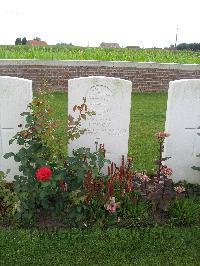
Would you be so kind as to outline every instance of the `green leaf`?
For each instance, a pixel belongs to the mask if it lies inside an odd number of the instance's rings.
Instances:
[[[3,157],[6,159],[10,158],[11,157],[15,156],[16,155],[12,152],[8,152],[10,153],[6,153]]]
[[[33,120],[32,117],[33,119],[32,115],[29,114],[28,116],[27,114],[26,121],[28,124],[31,124]]]
[[[9,145],[11,145],[15,140],[15,138],[14,138],[10,140],[9,141]]]
[[[46,182],[41,182],[41,187],[45,188],[46,187],[50,186],[51,184],[51,182],[49,181],[44,181]]]
[[[30,112],[24,112],[19,115],[24,116],[30,115]]]
[[[200,167],[193,166],[192,169],[195,170],[200,171]]]
[[[25,140],[21,137],[17,139],[17,143],[20,145],[24,145],[25,141]]]
[[[16,162],[20,162],[21,160],[19,156],[18,155],[14,155],[14,159]]]

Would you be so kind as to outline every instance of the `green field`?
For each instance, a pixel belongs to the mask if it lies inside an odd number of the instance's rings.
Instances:
[[[60,46],[34,47],[28,46],[16,46],[0,46],[0,59],[32,59],[55,60],[97,60],[120,61],[149,62],[174,63],[182,63],[191,64],[195,63],[200,64],[200,52],[184,51],[178,51],[159,49],[131,49],[123,48],[119,49],[111,48],[74,47]]]
[[[134,156],[135,168],[137,170],[148,170],[148,172],[152,172],[152,169],[155,168],[154,162],[156,158],[158,150],[157,142],[155,137],[155,133],[164,130],[167,97],[167,93],[133,93],[132,96],[131,119],[130,127],[129,142],[129,155]],[[63,148],[63,153],[67,153],[66,152],[67,141],[64,132],[64,125],[66,124],[67,110],[67,95],[62,93],[55,93],[53,99],[51,96],[50,101],[52,106],[55,111],[55,119],[62,121],[62,127],[57,129],[60,138],[64,138],[63,142],[66,144]]]
[[[199,265],[200,259],[200,227],[184,228],[169,228],[155,227],[157,228],[135,229],[112,229],[106,230],[94,229],[81,231],[77,229],[66,230],[62,229],[55,231],[30,230],[16,229],[0,230],[0,255],[1,253],[0,265],[10,266],[37,265],[98,265],[117,265],[121,266],[130,265],[185,265]]]

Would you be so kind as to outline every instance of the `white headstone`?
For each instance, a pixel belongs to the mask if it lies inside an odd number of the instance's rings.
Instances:
[[[95,111],[96,115],[88,118],[82,124],[82,128],[87,130],[80,138],[71,142],[68,146],[68,150],[70,155],[72,154],[72,150],[82,147],[90,148],[92,152],[96,151],[97,144],[104,144],[106,151],[106,158],[119,165],[121,162],[121,155],[127,156],[128,152],[129,125],[130,121],[131,96],[132,88],[132,83],[129,81],[111,77],[86,77],[73,79],[69,80],[68,87],[68,113],[74,117],[75,117],[75,113],[72,111],[74,106],[83,102],[83,97],[86,97],[86,103],[90,111]]]
[[[9,141],[17,132],[22,129],[17,126],[21,124],[24,125],[24,119],[20,114],[24,112],[28,111],[27,106],[32,100],[32,82],[33,81],[19,78],[1,76],[0,79],[0,170],[6,172],[9,168],[10,172],[7,177],[7,181],[12,181],[14,175],[19,173],[18,168],[19,164],[15,162],[12,158],[8,159],[4,159],[3,155],[8,152],[17,152],[19,147],[15,142],[11,145],[9,145]]]
[[[170,133],[170,137],[166,138],[164,156],[171,157],[166,163],[173,171],[172,179],[175,181],[185,180],[190,183],[200,183],[200,172],[196,171],[191,168],[193,166],[200,166],[200,158],[195,156],[200,153],[200,136],[197,135],[200,131],[198,128],[200,125],[200,80],[179,80],[177,81],[170,82],[168,94],[168,99],[166,119],[165,131]]]

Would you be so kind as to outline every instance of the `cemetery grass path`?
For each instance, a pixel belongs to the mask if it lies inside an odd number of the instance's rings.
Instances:
[[[166,109],[167,97],[167,93],[133,93],[132,96],[132,102],[130,122],[129,145],[129,155],[134,156],[135,168],[137,171],[146,170],[151,173],[155,167],[154,160],[155,162],[158,150],[158,145],[155,137],[155,133],[164,130],[165,117]],[[63,143],[63,154],[66,154],[67,141],[66,137],[64,133],[64,126],[66,123],[66,111],[67,95],[63,93],[55,93],[53,98],[51,97],[49,98],[53,108],[55,109],[55,119],[61,121],[62,127],[57,128],[57,132],[60,137],[60,139]]]
[[[4,229],[0,230],[0,265],[13,265],[17,266],[30,265],[105,265],[175,265],[199,265],[200,257],[200,227],[180,228],[154,227],[156,228],[126,229],[118,229],[114,228],[106,230],[96,229],[88,229],[82,230],[76,229],[66,230],[62,229],[58,230],[43,230],[9,229]]]

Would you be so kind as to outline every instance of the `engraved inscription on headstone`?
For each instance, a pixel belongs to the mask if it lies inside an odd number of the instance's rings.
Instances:
[[[11,145],[9,145],[9,141],[17,132],[22,129],[18,127],[19,123],[24,125],[24,120],[20,114],[24,112],[28,111],[27,106],[32,100],[32,81],[30,80],[23,79],[12,77],[0,77],[0,170],[6,172],[9,168],[10,172],[7,177],[7,181],[12,181],[15,174],[19,174],[18,168],[19,164],[14,161],[13,158],[8,159],[4,159],[3,155],[8,152],[12,152],[16,153],[19,147],[15,142]]]
[[[95,111],[96,115],[92,116],[82,123],[82,128],[86,129],[85,133],[78,139],[70,143],[68,147],[69,153],[71,155],[72,150],[81,147],[87,147],[91,149],[91,151],[95,151],[97,145],[104,143],[106,151],[106,157],[119,165],[122,155],[127,155],[128,151],[128,144],[129,130],[130,116],[131,98],[132,84],[130,81],[122,80],[117,78],[99,77],[87,77],[85,78],[81,78],[69,80],[68,99],[68,107],[69,113],[74,117],[73,106],[82,102],[82,98],[86,96],[86,103],[90,111]]]
[[[180,80],[176,81],[170,82],[168,97],[166,120],[165,130],[171,134],[166,140],[165,147],[164,156],[171,157],[166,164],[173,169],[173,173],[172,178],[176,181],[185,180],[191,183],[200,183],[200,175],[198,171],[194,171],[191,167],[200,165],[199,157],[195,157],[200,153],[200,137],[196,133],[200,133],[200,129],[198,129],[200,125],[200,80]]]
[[[110,127],[111,123],[110,118],[107,114],[111,111],[111,107],[109,106],[111,102],[112,96],[112,92],[108,87],[101,85],[95,85],[90,88],[87,93],[86,97],[87,101],[90,105],[91,110],[95,111],[96,114],[95,117],[90,118],[88,122],[88,126],[86,130],[85,134],[94,134],[98,135],[99,130],[100,131],[105,131]]]

